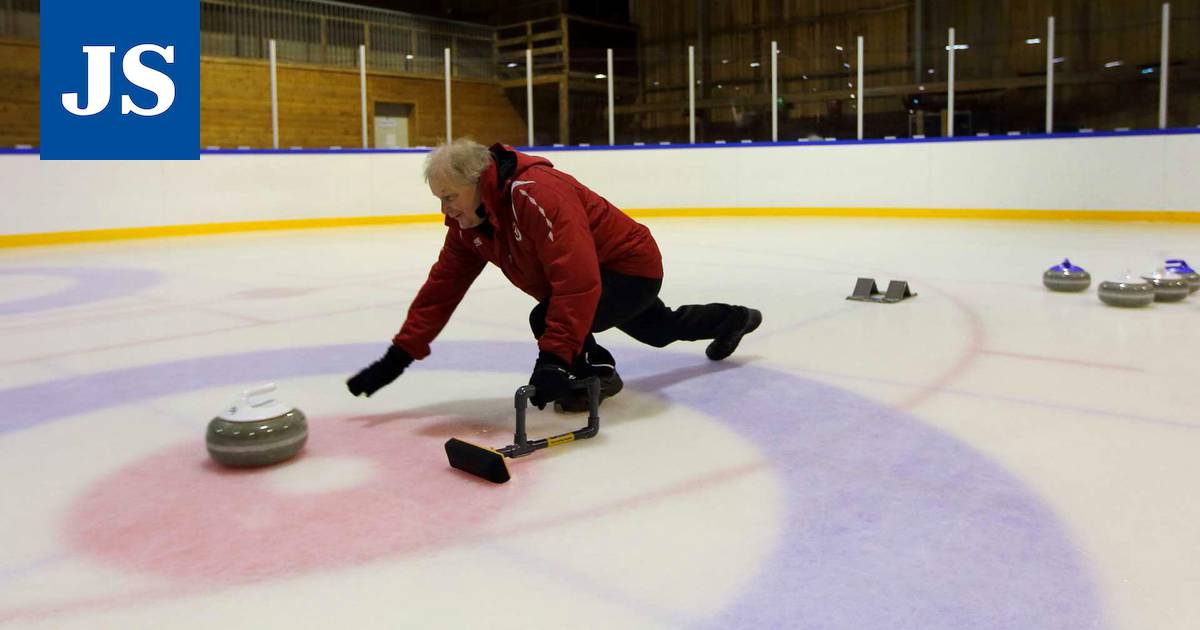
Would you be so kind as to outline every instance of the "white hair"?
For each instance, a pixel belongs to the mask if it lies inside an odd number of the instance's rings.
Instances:
[[[424,163],[424,178],[427,183],[434,178],[448,178],[460,184],[476,185],[481,175],[492,161],[491,154],[486,147],[469,139],[461,138],[448,144],[440,145],[430,152]]]

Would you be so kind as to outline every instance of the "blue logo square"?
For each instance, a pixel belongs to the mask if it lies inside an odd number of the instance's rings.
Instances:
[[[40,7],[41,42],[40,127],[42,159],[129,160],[152,159],[199,160],[199,31],[199,2],[184,0],[120,0],[109,2],[79,2],[75,0],[41,0]]]

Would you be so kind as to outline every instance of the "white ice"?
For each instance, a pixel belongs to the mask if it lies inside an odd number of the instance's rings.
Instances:
[[[513,482],[493,487],[446,467],[441,442],[455,434],[501,447],[511,439],[512,391],[525,380],[537,352],[526,322],[533,303],[491,268],[481,276],[424,361],[371,399],[350,397],[343,380],[385,348],[436,255],[444,227],[427,225],[226,235],[0,250],[0,400],[16,406],[0,426],[0,626],[7,627],[760,627],[1076,627],[1186,629],[1200,627],[1200,418],[1197,414],[1200,293],[1181,303],[1120,310],[1098,302],[1095,286],[1128,270],[1148,272],[1168,258],[1200,258],[1198,227],[1133,223],[728,218],[647,220],[664,253],[666,304],[724,301],[761,308],[766,321],[723,366],[710,365],[699,342],[652,350],[614,330],[598,336],[614,353],[630,387],[603,405],[601,436],[512,462]],[[277,395],[308,414],[312,436],[299,459],[257,472],[231,476],[208,464],[202,436],[207,422],[242,390],[262,380],[279,382]],[[845,301],[858,276],[908,280],[919,297],[893,306]],[[1041,287],[1041,272],[1068,256],[1093,274],[1093,287],[1084,294],[1057,294]],[[80,288],[78,270],[111,270],[112,292],[59,303]],[[574,428],[583,418],[534,412],[530,432],[545,434]],[[256,362],[246,383],[221,380],[237,356]],[[315,356],[337,368],[310,370],[287,362]],[[792,396],[806,396],[803,408],[779,409]],[[129,270],[151,273],[142,284],[121,275]],[[742,418],[720,416],[717,407],[742,409]],[[873,469],[876,447],[889,464]]]

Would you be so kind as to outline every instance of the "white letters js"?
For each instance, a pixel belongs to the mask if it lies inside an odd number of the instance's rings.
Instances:
[[[157,103],[153,108],[145,109],[137,106],[128,95],[122,95],[121,113],[125,115],[132,113],[142,116],[156,116],[168,110],[175,99],[175,86],[170,77],[141,63],[141,55],[146,52],[156,53],[169,64],[174,64],[174,46],[161,47],[153,44],[142,44],[131,49],[124,55],[122,67],[124,75],[131,83],[154,93],[157,97]],[[99,113],[107,107],[111,93],[111,57],[116,51],[115,46],[82,46],[87,59],[89,96],[86,108],[79,108],[79,93],[62,93],[62,104],[70,113],[80,116],[91,116]]]

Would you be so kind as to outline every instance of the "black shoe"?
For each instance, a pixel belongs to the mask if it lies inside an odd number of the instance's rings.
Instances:
[[[762,322],[762,315],[760,311],[738,306],[727,329],[718,335],[706,348],[706,356],[711,360],[717,361],[725,359],[735,351],[743,336],[757,329]]]
[[[572,391],[568,396],[555,402],[555,411],[559,413],[573,413],[588,412],[590,408],[587,389]],[[608,397],[614,396],[623,389],[623,381],[615,370],[608,375],[597,374],[600,380],[601,389],[600,396],[600,404]]]

